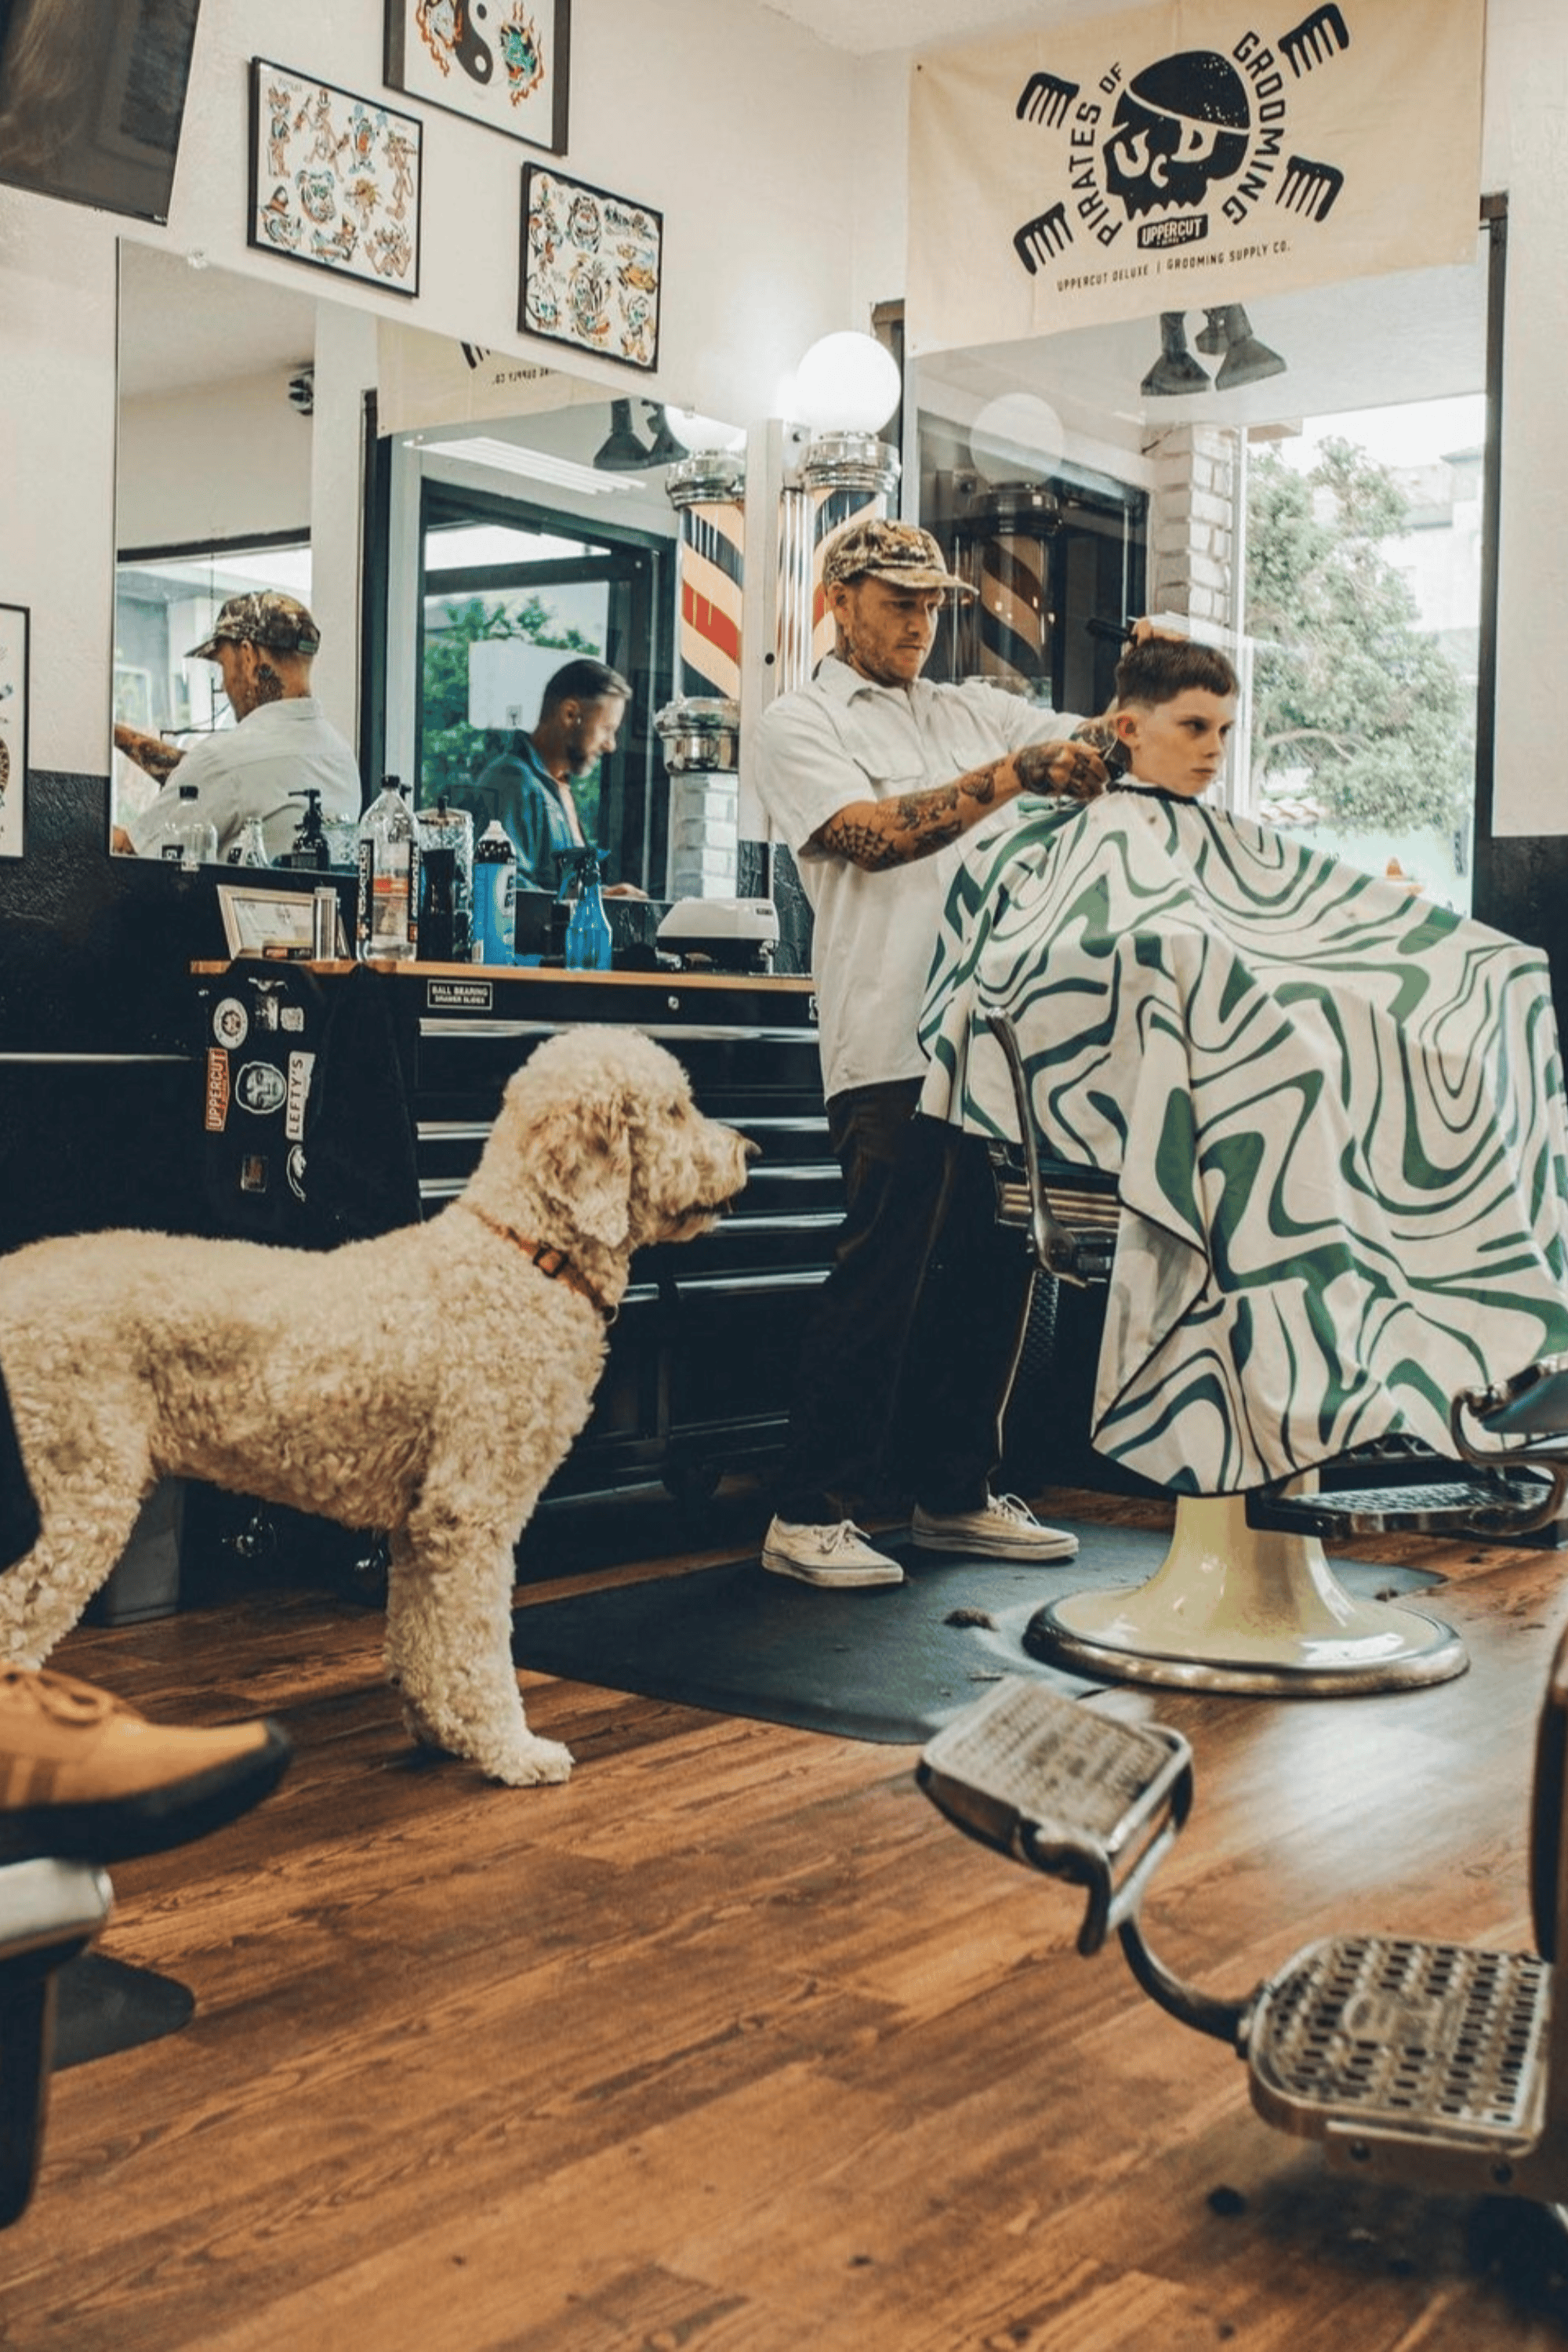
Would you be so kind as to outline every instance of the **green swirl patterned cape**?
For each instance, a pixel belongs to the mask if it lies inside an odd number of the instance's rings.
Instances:
[[[1118,1173],[1122,1209],[1092,1411],[1097,1449],[1177,1492],[1233,1493],[1399,1432],[1451,1455],[1447,1409],[1453,1393],[1568,1348],[1568,1124],[1545,958],[1511,940],[1250,822],[1144,790],[1121,790],[1082,806],[1026,800],[1011,823],[974,837],[950,892],[921,1024],[931,1062],[921,1108],[985,1135],[1017,1138],[1013,1090],[984,1016],[995,1007],[1012,1015],[1025,1057],[1035,1127],[1045,1152]]]

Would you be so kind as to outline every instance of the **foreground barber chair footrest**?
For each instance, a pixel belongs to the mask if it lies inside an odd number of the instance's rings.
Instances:
[[[1530,1829],[1531,1900],[1537,1951],[1523,1954],[1388,1934],[1343,1934],[1310,1944],[1240,2000],[1222,2000],[1174,1974],[1152,1949],[1140,1916],[1152,1877],[1192,1810],[1194,1769],[1186,1741],[1160,1724],[1128,1724],[1032,1679],[1010,1676],[954,1718],[928,1743],[916,1771],[921,1787],[966,1833],[1088,1893],[1078,1950],[1092,1955],[1113,1927],[1138,1986],[1178,2021],[1229,2044],[1247,2066],[1251,2103],[1266,2122],[1297,2137],[1320,2140],[1333,2169],[1448,2194],[1507,2193],[1562,2208],[1568,2187],[1568,2013],[1553,2018],[1553,1964],[1568,1938],[1568,1634],[1559,1637],[1539,1724]]]
[[[1250,1526],[1246,1496],[1179,1498],[1170,1549],[1153,1576],[1141,1587],[1083,1591],[1049,1603],[1033,1615],[1023,1636],[1025,1650],[1044,1662],[1101,1678],[1251,1696],[1351,1696],[1427,1685],[1464,1673],[1468,1655],[1453,1628],[1418,1610],[1353,1594],[1335,1577],[1316,1537],[1259,1529]]]
[[[1240,2033],[1254,2106],[1265,2119],[1288,2133],[1343,2143],[1334,2151],[1343,2164],[1374,2170],[1379,2139],[1395,2138],[1407,2154],[1410,2143],[1436,2138],[1489,2154],[1509,2168],[1527,2156],[1542,2128],[1552,1969],[1539,1958],[1387,1936],[1345,1935],[1318,1942],[1297,1955],[1262,1988]]]

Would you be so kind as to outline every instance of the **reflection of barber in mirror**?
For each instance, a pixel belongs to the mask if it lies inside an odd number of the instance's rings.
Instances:
[[[973,593],[950,571],[936,539],[910,523],[875,519],[851,525],[827,544],[822,581],[837,642],[806,687],[781,696],[763,712],[757,736],[756,783],[774,829],[794,853],[814,915],[814,957],[830,1139],[845,1172],[847,1214],[805,1340],[763,1567],[829,1589],[901,1581],[901,1567],[868,1544],[847,1513],[874,1496],[884,1474],[915,1500],[914,1543],[1030,1563],[1070,1558],[1075,1539],[1039,1524],[1023,1503],[991,1494],[1003,1407],[1012,1379],[1031,1286],[1026,1255],[995,1225],[989,1166],[969,1140],[915,1115],[926,1064],[917,1032],[924,985],[962,837],[1024,793],[1092,797],[1105,788],[1107,768],[1094,746],[1068,740],[1079,721],[981,681],[934,685],[921,679],[945,598]]]
[[[363,794],[353,753],[310,691],[312,662],[321,644],[320,630],[304,604],[279,591],[237,594],[223,604],[210,635],[187,656],[216,662],[237,725],[215,730],[185,751],[120,723],[114,729],[115,746],[165,785],[149,807],[113,833],[115,849],[153,856],[174,796],[167,780],[199,787],[195,814],[216,826],[220,861],[237,845],[248,819],[258,816],[268,858],[276,861],[290,851],[305,806],[301,793],[319,789],[323,818],[353,822],[359,817]]]
[[[473,812],[477,834],[498,819],[511,839],[517,856],[518,885],[554,890],[557,855],[587,845],[571,788],[613,751],[632,688],[616,671],[594,658],[581,657],[566,664],[547,680],[534,729],[514,732],[507,751],[490,761],[472,782],[449,788],[448,800]],[[622,882],[606,886],[605,895],[636,898],[647,896],[637,885]]]

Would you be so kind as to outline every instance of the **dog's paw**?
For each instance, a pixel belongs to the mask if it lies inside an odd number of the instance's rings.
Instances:
[[[509,1786],[518,1787],[562,1783],[569,1780],[574,1761],[569,1749],[563,1744],[529,1734],[509,1754],[503,1763],[487,1766],[492,1777]]]

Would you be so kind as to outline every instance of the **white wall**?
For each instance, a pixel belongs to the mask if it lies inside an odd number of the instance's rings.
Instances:
[[[1568,11],[1560,0],[1489,0],[1483,185],[1509,194],[1496,752],[1496,829],[1505,835],[1568,833],[1568,783],[1561,748],[1564,617],[1568,613],[1568,467],[1563,425],[1563,366],[1568,346]]]
[[[181,253],[203,250],[213,264],[332,294],[346,306],[500,348],[539,353],[516,332],[522,164],[540,152],[442,111],[391,99],[426,120],[421,295],[413,302],[247,249],[246,243],[248,62],[253,52],[372,97],[382,90],[383,0],[274,0],[265,12],[242,0],[203,0],[171,219],[165,230],[0,188],[0,599],[33,608],[32,759],[34,766],[107,772],[111,634],[116,238],[121,234]],[[663,211],[667,264],[657,376],[582,364],[617,391],[637,390],[748,423],[768,414],[799,352],[819,334],[851,322],[853,264],[841,208],[858,144],[849,60],[746,0],[660,0],[654,16],[641,0],[573,0],[570,145],[562,168]]]

